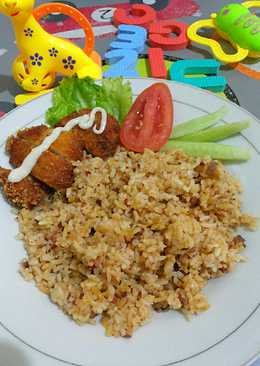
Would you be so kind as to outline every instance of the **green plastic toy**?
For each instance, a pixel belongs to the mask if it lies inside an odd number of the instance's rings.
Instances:
[[[255,58],[260,57],[260,19],[257,15],[253,14],[250,10],[251,7],[260,7],[260,1],[248,1],[241,4],[230,4],[225,6],[217,13],[211,14],[211,19],[208,19],[196,22],[188,28],[188,37],[193,41],[209,46],[212,50],[215,56],[221,61],[228,63],[233,63],[241,61],[247,57],[247,56]],[[230,42],[237,51],[235,54],[228,54],[224,52],[219,42],[215,40],[203,37],[197,34],[198,30],[206,27],[215,28],[218,34],[224,39]]]

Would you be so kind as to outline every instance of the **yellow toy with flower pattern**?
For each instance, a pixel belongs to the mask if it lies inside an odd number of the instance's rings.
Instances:
[[[33,10],[35,0],[0,0],[0,12],[11,18],[16,36],[16,42],[21,54],[17,56],[13,63],[13,75],[15,79],[25,91],[38,92],[51,87],[55,81],[57,73],[69,76],[75,74],[80,78],[88,76],[99,80],[102,76],[101,60],[98,54],[93,50],[94,44],[94,36],[90,25],[86,18],[77,10],[64,4],[56,3],[45,4]],[[84,50],[71,42],[54,36],[46,32],[39,23],[37,19],[49,12],[57,11],[61,12],[65,9],[66,14],[74,18],[79,24],[83,25],[86,35],[86,46]]]

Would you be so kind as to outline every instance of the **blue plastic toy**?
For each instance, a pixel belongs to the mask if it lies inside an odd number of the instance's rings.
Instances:
[[[227,83],[225,77],[216,75],[219,73],[220,63],[214,59],[195,59],[193,60],[182,60],[174,62],[171,67],[169,72],[171,80],[177,81],[193,85],[201,88],[210,90],[216,92],[221,92],[224,90]],[[204,75],[200,77],[199,76],[191,77],[194,75]],[[211,76],[207,76],[208,73]]]
[[[112,49],[105,53],[105,58],[111,66],[104,74],[104,77],[115,77],[119,76],[130,77],[137,77],[141,75],[135,70],[138,58],[138,53],[142,52],[147,38],[147,32],[145,28],[139,26],[131,25],[126,25],[122,24],[119,27],[116,41],[113,41],[110,46]]]
[[[111,66],[110,67],[103,75],[105,76],[103,77],[115,77],[119,76],[130,77],[140,77],[139,73],[135,70],[135,67],[137,63],[138,58],[138,54],[135,50],[115,49],[109,51],[105,53],[105,58]]]
[[[120,49],[127,49],[125,50],[131,49],[135,50],[139,53],[140,53],[144,50],[144,46],[147,38],[147,32],[145,28],[139,26],[129,25],[120,25],[118,28],[117,40],[112,42],[110,46],[111,48]]]

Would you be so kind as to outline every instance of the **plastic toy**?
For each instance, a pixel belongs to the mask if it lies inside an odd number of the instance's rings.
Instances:
[[[104,77],[115,77],[119,76],[130,77],[138,77],[139,75],[135,68],[138,58],[138,53],[134,50],[114,49],[116,50],[112,50],[105,53],[105,58],[111,66],[110,67],[104,74]]]
[[[188,26],[184,23],[178,22],[174,20],[169,20],[157,21],[154,9],[150,6],[143,4],[132,4],[131,8],[127,10],[119,8],[115,11],[113,19],[114,24],[119,25],[119,32],[116,41],[112,42],[110,46],[112,49],[105,54],[105,58],[112,65],[108,71],[104,74],[105,77],[112,76],[138,76],[138,72],[133,68],[137,61],[137,56],[132,51],[142,52],[147,36],[146,28],[148,32],[149,44],[153,47],[148,49],[150,71],[153,77],[163,78],[167,78],[167,71],[164,64],[163,49],[168,50],[178,50],[187,47],[189,40],[186,34]],[[115,52],[114,48],[121,49]],[[170,35],[174,33],[174,38]]]
[[[167,77],[167,69],[165,65],[163,52],[161,48],[149,48],[148,51],[148,58],[149,62],[150,76],[152,77],[166,79]]]
[[[16,81],[27,91],[37,92],[51,87],[56,79],[56,72],[65,75],[70,75],[77,74],[79,78],[89,76],[95,79],[100,79],[102,75],[101,63],[99,55],[93,50],[94,44],[94,36],[91,26],[86,18],[77,10],[69,6],[58,3],[44,4],[33,11],[35,0],[0,0],[0,12],[7,16],[11,17],[16,37],[16,42],[19,49],[20,53],[13,62],[13,75]],[[73,18],[84,29],[86,36],[86,44],[83,50],[73,43],[49,34],[42,28],[38,21],[42,16],[54,12],[63,13]]]
[[[134,49],[139,53],[143,51],[145,42],[147,37],[147,32],[145,28],[138,26],[131,25],[127,25],[121,24],[123,25],[119,25],[118,29],[117,40],[112,42],[110,45],[111,48],[122,49]]]
[[[189,40],[186,34],[187,32],[188,24],[181,22],[177,22],[174,20],[166,20],[162,21],[155,22],[149,26],[149,42],[152,46],[156,47],[160,47],[166,50],[178,50],[186,48],[189,44]],[[175,33],[176,37],[170,37],[171,33]]]
[[[119,3],[113,1],[113,4],[109,5],[107,4],[111,2],[101,0],[97,2],[91,1],[95,5],[88,6],[89,1],[73,1],[77,5],[77,9],[81,11],[90,22],[93,28],[95,35],[95,39],[111,37],[116,34],[116,29],[112,24],[113,16],[116,9],[123,9],[128,15],[133,3],[138,3],[142,4],[146,3],[151,5],[156,11],[156,16],[157,20],[177,18],[181,18],[194,15],[199,9],[199,7],[194,0],[185,0],[181,1],[182,5],[180,4],[180,0],[120,0],[123,1]],[[48,19],[45,19],[44,24],[44,29],[50,33],[54,33],[58,36],[71,39],[83,39],[82,32],[76,32],[78,33],[71,32],[79,29],[71,19],[59,13],[48,15]]]
[[[105,58],[111,66],[104,74],[104,77],[114,77],[118,76],[131,77],[138,77],[139,75],[135,68],[138,58],[138,53],[142,52],[147,38],[147,32],[145,28],[139,26],[129,25],[120,25],[118,28],[118,32],[116,41],[113,41],[110,46],[111,50],[105,53]]]
[[[147,5],[143,4],[133,4],[128,12],[127,10],[121,8],[117,9],[114,14],[113,19],[114,24],[117,26],[120,24],[136,25],[141,26],[148,28],[151,23],[156,20],[156,14],[155,10],[151,7]]]
[[[215,57],[221,61],[227,63],[236,63],[241,61],[247,57],[260,58],[260,18],[249,11],[250,7],[260,7],[260,1],[248,1],[241,4],[230,4],[225,6],[216,14],[211,14],[211,19],[202,20],[194,23],[188,28],[188,37],[193,41],[210,47]],[[224,52],[219,42],[215,40],[203,37],[197,34],[200,28],[215,28],[220,37],[230,42],[237,52],[234,54],[228,54]]]
[[[226,85],[226,79],[222,76],[210,76],[192,77],[192,75],[213,74],[218,74],[220,66],[220,63],[214,59],[195,59],[193,60],[182,60],[174,62],[171,67],[169,72],[171,80],[187,83],[201,88],[210,90],[216,92],[220,92],[224,90]]]

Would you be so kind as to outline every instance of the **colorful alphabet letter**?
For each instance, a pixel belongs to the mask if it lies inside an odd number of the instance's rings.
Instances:
[[[177,61],[173,63],[170,69],[170,76],[171,80],[178,81],[186,83],[216,92],[220,92],[224,90],[226,83],[226,79],[222,76],[217,76],[220,66],[220,63],[214,59],[195,59],[193,60],[183,60]],[[215,74],[216,76],[209,76],[206,74]],[[196,75],[195,78],[191,76]],[[186,76],[190,75],[191,77]]]
[[[164,56],[163,52],[161,48],[149,48],[148,51],[148,57],[150,69],[150,76],[152,77],[166,79],[167,77],[167,71],[164,60]]]
[[[111,48],[118,49],[133,49],[137,51],[137,52],[141,52],[143,51],[147,36],[147,32],[145,28],[138,26],[131,25],[127,25],[121,24],[118,28],[117,40],[112,42],[110,46]]]
[[[137,77],[139,76],[138,72],[134,69],[137,62],[138,57],[138,53],[134,50],[115,49],[109,51],[105,53],[105,57],[107,61],[111,64],[111,67],[104,73],[104,77],[115,77],[119,76],[130,77]]]
[[[130,9],[129,12],[125,9],[119,8],[115,11],[113,18],[114,23],[116,26],[120,24],[137,25],[142,26],[146,28],[156,19],[156,11],[151,7],[147,5],[143,4],[133,4]]]
[[[189,40],[187,36],[187,30],[188,26],[186,23],[178,22],[174,20],[166,20],[160,21],[154,23],[150,25],[149,30],[149,42],[152,46],[156,47],[160,47],[166,50],[179,50],[187,47],[189,43]],[[177,36],[174,37],[170,37],[171,33],[173,33]]]
[[[147,38],[147,32],[145,28],[138,26],[121,24],[118,29],[117,39],[110,44],[111,50],[105,54],[105,58],[111,65],[108,71],[104,72],[104,77],[113,77],[120,76],[131,77],[135,77],[139,76],[138,72],[135,69],[136,64],[138,59],[138,53],[142,52]]]

